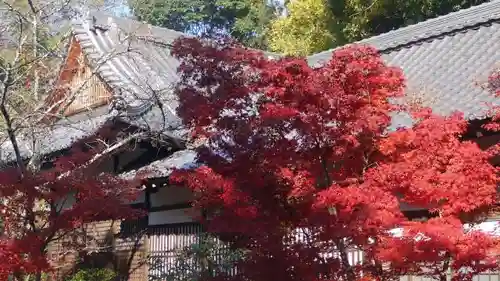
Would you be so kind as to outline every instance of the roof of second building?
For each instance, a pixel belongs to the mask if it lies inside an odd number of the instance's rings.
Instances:
[[[430,106],[437,114],[448,115],[454,111],[462,111],[469,119],[478,119],[484,117],[490,104],[500,105],[500,101],[481,85],[486,83],[489,75],[500,65],[500,0],[493,1],[436,18],[356,42],[373,46],[380,51],[384,60],[388,65],[401,67],[407,80],[407,96],[419,98],[425,106]],[[311,65],[317,65],[323,63],[331,57],[332,50],[307,57]]]

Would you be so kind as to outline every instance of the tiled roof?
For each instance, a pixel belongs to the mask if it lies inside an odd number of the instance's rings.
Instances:
[[[90,136],[94,134],[108,122],[121,121],[142,129],[146,129],[151,132],[162,132],[165,136],[178,140],[184,139],[187,132],[179,126],[174,129],[165,125],[178,124],[167,120],[163,121],[162,112],[158,109],[154,108],[150,110],[142,116],[137,116],[132,118],[128,116],[120,115],[115,111],[109,112],[107,107],[102,107],[95,110],[78,114],[61,120],[49,126],[41,127],[31,128],[17,135],[17,139],[21,155],[24,159],[28,159],[33,156],[34,152],[41,155],[45,155],[69,148],[76,141]],[[15,161],[15,153],[11,142],[6,138],[0,141],[0,166]]]
[[[165,158],[155,161],[147,165],[136,170],[129,171],[120,175],[124,178],[133,178],[136,174],[146,172],[148,178],[160,178],[169,176],[173,171],[175,169],[190,169],[196,167],[196,159],[197,155],[195,151],[187,149],[175,152],[169,156]]]
[[[76,21],[73,25],[73,32],[83,51],[92,66],[96,68],[98,74],[112,89],[116,98],[122,98],[126,106],[126,112],[130,115],[141,115],[151,108],[157,97],[170,100],[165,105],[175,108],[175,99],[171,98],[173,84],[178,78],[177,73],[178,61],[170,55],[168,45],[183,34],[171,30],[155,27],[132,20],[121,18],[117,18],[94,12],[87,21]]]
[[[180,63],[170,55],[168,46],[177,38],[184,34],[178,32],[127,19],[108,16],[100,13],[95,13],[87,20],[73,23],[73,32],[88,60],[97,70],[98,75],[113,89],[115,103],[122,101],[122,109],[112,113],[102,110],[92,113],[93,117],[76,121],[69,126],[67,120],[59,122],[50,128],[52,133],[47,133],[42,137],[38,148],[44,153],[55,151],[68,147],[74,139],[82,138],[96,130],[110,118],[118,116],[122,120],[134,125],[181,138],[185,133],[175,112],[177,102],[172,92],[172,86],[178,78],[176,68]],[[495,0],[490,2],[366,39],[356,43],[371,45],[379,49],[385,61],[390,65],[401,67],[408,81],[407,93],[421,95],[426,103],[432,107],[435,112],[446,115],[455,110],[463,111],[470,119],[483,117],[487,108],[486,103],[500,104],[499,100],[491,95],[478,84],[486,81],[489,74],[500,62],[500,0]],[[332,51],[330,50],[307,57],[311,65],[317,65],[329,59]],[[0,161],[12,159],[12,150],[7,143],[1,146]],[[30,157],[29,139],[22,140],[23,156]],[[394,120],[396,124],[407,125],[411,120],[398,115]],[[162,108],[158,107],[158,99],[163,104]]]
[[[479,119],[484,117],[488,107],[486,103],[499,105],[500,101],[478,84],[485,84],[489,75],[500,64],[500,0],[495,0],[490,2],[386,33],[356,42],[356,44],[366,44],[376,47],[381,53],[383,58],[388,65],[401,67],[407,80],[407,94],[423,97],[424,105],[430,106],[437,114],[447,115],[456,110],[463,112],[469,119]],[[331,57],[332,50],[309,56],[308,60],[311,65],[318,65],[327,60]],[[408,122],[396,117],[394,121],[403,124]]]
[[[27,159],[33,156],[33,151],[45,155],[53,152],[62,150],[70,147],[75,141],[92,135],[108,121],[115,117],[103,110],[106,108],[101,109],[76,115],[62,120],[48,127],[39,127],[29,130],[30,134],[18,134],[17,139],[21,155],[23,158]],[[0,163],[6,164],[15,160],[15,156],[12,144],[9,140],[4,140],[0,145]]]
[[[68,148],[75,140],[83,138],[94,133],[107,121],[114,118],[151,131],[165,134],[173,138],[182,139],[186,131],[182,129],[180,120],[175,113],[177,102],[172,93],[172,86],[178,78],[177,73],[178,61],[170,55],[168,46],[177,38],[184,34],[171,30],[152,26],[128,19],[109,16],[101,13],[93,13],[88,20],[76,20],[72,26],[75,38],[81,47],[86,59],[94,68],[97,74],[111,89],[113,93],[113,111],[105,107],[65,119],[45,128],[38,128],[35,133],[37,144],[33,147],[32,137],[19,135],[21,153],[24,158],[31,157],[35,148],[38,153],[46,154]],[[11,141],[5,140],[0,145],[0,162],[9,162],[15,159]],[[161,108],[157,105],[161,103]]]
[[[401,67],[407,79],[407,93],[423,100],[424,104],[432,107],[436,113],[447,115],[456,110],[464,112],[467,117],[472,119],[483,117],[487,108],[487,103],[499,104],[499,101],[480,86],[500,61],[500,10],[500,0],[495,0],[490,2],[366,39],[355,43],[372,45],[380,50],[385,61],[390,65]],[[168,46],[183,33],[127,19],[113,17],[95,12],[89,20],[76,22],[73,28],[76,37],[90,61],[99,68],[99,74],[115,91],[115,96],[124,100],[127,115],[134,124],[158,130],[180,126],[180,120],[175,116],[176,100],[172,95],[171,87],[178,78],[176,70],[179,62],[170,55]],[[331,55],[331,50],[307,57],[310,63],[316,65],[329,59]],[[154,107],[152,96],[161,98],[165,106],[162,110]],[[407,123],[402,117],[395,118],[396,122]]]
[[[139,120],[139,123],[146,121],[157,122],[164,119],[172,124],[156,124],[152,127],[178,126],[180,121],[176,116],[177,100],[173,95],[172,90],[174,83],[178,80],[177,69],[179,61],[170,54],[170,47],[174,40],[186,34],[168,29],[159,27],[129,19],[115,17],[100,13],[94,13],[85,21],[76,21],[73,25],[73,32],[86,57],[97,70],[98,74],[113,91],[115,102],[122,101],[125,108],[125,113],[130,117],[142,116],[156,107],[156,112],[148,115],[152,118],[157,117],[157,119],[145,120]],[[159,116],[158,100],[162,102],[165,117]],[[266,53],[270,55],[276,54]]]

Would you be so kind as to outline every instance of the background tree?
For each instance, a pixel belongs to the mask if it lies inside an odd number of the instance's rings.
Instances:
[[[291,1],[287,6],[287,16],[276,19],[270,23],[269,34],[269,45],[270,49],[286,54],[303,55],[311,54],[331,48],[336,45],[336,37],[331,33],[330,26],[334,24],[332,20],[333,18],[331,11],[324,0],[302,0],[300,1]]]
[[[275,17],[276,7],[272,1],[254,0],[132,0],[128,3],[132,8],[134,14],[139,20],[148,22],[152,24],[191,34],[213,37],[222,34],[229,34],[242,42],[247,46],[252,47],[266,49],[266,37],[265,30],[270,20]]]
[[[320,68],[310,68],[305,59],[287,58],[268,60],[260,53],[246,50],[237,45],[215,46],[185,37],[174,44],[173,52],[181,61],[181,81],[176,90],[180,100],[178,114],[192,130],[194,138],[204,140],[204,145],[199,148],[199,161],[205,165],[193,171],[177,171],[172,180],[187,184],[196,194],[195,207],[206,210],[208,230],[236,248],[247,250],[244,258],[238,265],[238,275],[233,280],[359,280],[362,276],[379,280],[397,280],[402,274],[420,275],[444,281],[451,272],[453,280],[471,280],[473,275],[498,268],[498,238],[463,224],[481,222],[496,205],[498,180],[497,171],[489,162],[490,152],[482,151],[475,143],[459,139],[468,126],[460,113],[447,117],[434,116],[430,110],[392,105],[388,99],[403,96],[404,81],[401,70],[386,66],[377,51],[371,48],[354,46],[335,51],[330,61]],[[410,112],[416,121],[413,127],[390,131],[391,111],[404,110]],[[419,222],[407,219],[401,211],[400,202],[429,209],[432,215],[428,220]],[[349,251],[363,251],[363,261],[355,264],[349,257]]]
[[[360,0],[297,0],[289,1],[286,8],[288,15],[276,19],[269,25],[271,35],[269,38],[271,50],[296,55],[306,55],[379,34],[411,24],[417,23],[427,19],[432,18],[475,5],[487,2],[487,0],[400,0],[372,0],[368,1]],[[313,34],[320,40],[315,41]]]

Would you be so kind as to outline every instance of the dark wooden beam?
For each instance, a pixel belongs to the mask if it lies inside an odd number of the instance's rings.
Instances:
[[[114,155],[112,156],[113,158],[113,173],[115,174],[119,173],[118,172],[119,163],[120,163],[118,155]]]
[[[152,205],[149,209],[149,212],[154,212],[167,211],[174,210],[191,208],[192,206],[192,202],[186,202],[182,203],[179,203],[175,204],[158,206],[152,207]]]
[[[145,192],[144,205],[147,212],[146,218],[147,216],[148,226],[149,224],[149,216],[151,207],[151,203],[150,194],[151,194],[149,186],[148,188],[147,186],[144,192]]]
[[[154,230],[163,229],[168,229],[169,234],[183,234],[181,233],[181,229],[179,229],[179,227],[184,226],[200,226],[202,225],[198,222],[185,222],[181,223],[163,224],[153,225],[149,225],[148,228],[150,230],[153,232]]]
[[[484,118],[486,119],[481,119],[473,120],[469,121],[469,124],[467,130],[463,136],[462,135],[462,140],[471,140],[482,137],[487,136],[491,136],[499,134],[497,133],[499,132],[494,132],[483,128],[483,125],[487,124],[492,121],[491,118]]]
[[[135,170],[145,166],[157,160],[162,159],[169,156],[174,152],[168,147],[155,147],[150,143],[146,141],[139,142],[141,147],[147,150],[138,157],[132,161],[125,165],[120,169],[120,172],[126,172],[131,170]]]
[[[430,212],[427,210],[414,210],[410,211],[403,211],[404,216],[410,220],[426,220],[430,218],[436,217],[436,214],[434,214]]]

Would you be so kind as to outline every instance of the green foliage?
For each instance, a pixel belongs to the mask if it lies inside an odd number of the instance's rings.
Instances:
[[[270,24],[270,45],[272,50],[294,55],[307,55],[385,32],[461,9],[487,2],[487,0],[294,0],[287,4],[288,16],[276,19]]]
[[[334,23],[331,22],[332,16],[331,12],[324,0],[300,0],[300,1],[291,1],[287,7],[288,16],[280,18],[272,22],[269,31],[269,45],[271,50],[280,52],[289,55],[308,55],[334,46],[335,38],[330,31],[329,26]]]
[[[38,278],[41,281],[47,281],[51,280],[50,278],[50,274],[43,272],[39,274],[41,275],[39,276],[36,275],[38,274],[29,274],[25,275],[22,279],[24,281],[37,281]],[[13,275],[10,280],[8,281],[13,280]]]
[[[246,15],[236,19],[231,32],[232,36],[247,46],[264,50],[268,48],[267,28],[271,21],[275,16],[277,9],[275,6],[267,4],[261,0],[247,0],[247,7],[248,7]]]
[[[350,42],[364,38],[368,36],[379,34],[408,25],[416,23],[455,11],[483,3],[489,0],[329,0],[329,5],[335,18],[339,20],[340,24],[335,28],[336,35],[343,34],[345,41]]]
[[[148,22],[152,24],[191,34],[201,35],[210,37],[228,33],[243,43],[250,47],[265,48],[265,31],[268,24],[274,17],[274,6],[267,3],[261,0],[129,0],[129,3],[139,20]]]
[[[115,272],[113,270],[105,268],[102,269],[98,268],[93,268],[89,269],[83,269],[78,271],[77,273],[70,277],[67,281],[110,281],[114,280],[117,276]]]

